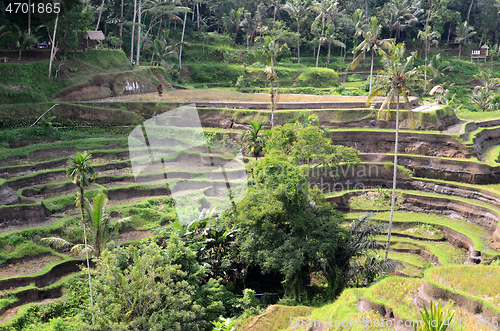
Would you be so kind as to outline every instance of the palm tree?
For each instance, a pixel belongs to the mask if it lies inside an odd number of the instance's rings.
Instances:
[[[430,76],[430,81],[433,83],[440,83],[442,78],[444,77],[446,72],[449,72],[453,70],[453,67],[450,66],[450,62],[441,59],[441,54],[437,54],[432,57],[432,58],[429,65],[425,67],[427,71],[428,69]]]
[[[425,42],[425,66],[427,66],[428,54],[428,53],[430,49],[430,44],[435,43],[437,44],[439,39],[441,35],[438,32],[434,31],[431,32],[431,28],[430,26],[426,26],[425,30],[422,30],[418,32],[418,38],[419,38]],[[424,77],[424,79],[427,79],[427,70],[425,70]]]
[[[326,67],[328,68],[329,65],[331,52],[331,48],[332,44],[334,45],[345,49],[346,45],[342,42],[341,41],[336,39],[336,36],[334,32],[335,28],[331,24],[327,24],[327,27],[326,34],[322,39],[322,43],[326,43],[328,45],[328,49],[327,62]]]
[[[89,186],[91,180],[96,177],[96,172],[90,163],[91,159],[91,154],[89,154],[85,151],[84,153],[78,153],[74,156],[70,157],[68,161],[68,167],[66,170],[67,177],[71,179],[78,188],[78,193],[77,206],[80,207],[82,224],[84,232],[84,240],[89,282],[91,305],[93,309],[92,287],[91,283],[90,268],[88,255],[88,251],[86,231],[85,221],[84,202],[85,199],[84,194],[84,188]]]
[[[462,44],[468,42],[476,33],[476,31],[474,31],[474,27],[468,25],[467,21],[466,21],[456,27],[456,34],[455,41],[460,44],[459,45],[459,53],[458,60],[460,60],[462,47]]]
[[[488,50],[489,51],[490,59],[490,71],[492,71],[493,59],[493,57],[498,57],[500,54],[500,46],[498,43]],[[1,40],[1,35],[0,38]]]
[[[101,192],[94,197],[92,204],[88,203],[86,205],[86,214],[91,223],[88,228],[89,236],[89,242],[88,249],[92,251],[96,257],[100,256],[107,243],[113,240],[121,226],[130,220],[130,217],[114,221],[109,218],[108,198],[105,193]],[[71,246],[71,243],[59,237],[51,237],[41,239],[59,247],[64,247]],[[72,247],[71,251],[79,252],[83,252],[86,247],[82,244],[77,244]]]
[[[275,99],[275,93],[273,87],[273,82],[279,79],[274,69],[274,65],[276,58],[280,56],[284,52],[289,49],[288,48],[287,44],[281,45],[277,42],[275,37],[265,36],[264,38],[264,42],[261,48],[262,53],[266,56],[268,64],[264,72],[267,74],[267,79],[270,83],[271,91],[271,108],[272,112],[271,125],[272,129],[274,126],[274,121]]]
[[[392,0],[387,4],[388,8],[386,10],[391,13],[393,17],[392,24],[390,31],[395,30],[396,32],[395,38],[397,39],[401,37],[401,31],[413,26],[418,23],[418,17],[425,13],[421,7],[421,0]]]
[[[33,45],[38,43],[38,39],[33,35],[26,31],[21,31],[21,29],[15,24],[12,25],[17,29],[17,33],[15,33],[16,37],[16,41],[15,42],[16,46],[19,50],[19,56],[18,60],[20,61],[21,60],[22,50],[24,50],[28,49]]]
[[[288,14],[296,19],[297,23],[297,48],[298,64],[300,64],[300,28],[302,20],[310,9],[308,0],[293,0],[286,2],[283,8]]]
[[[130,60],[131,64],[133,62],[134,46],[134,40],[135,26],[137,11],[137,0],[134,0],[134,8],[133,19],[131,37],[131,45]]]
[[[51,42],[52,42],[51,49],[51,53],[49,63],[49,70],[48,75],[49,79],[51,77],[51,73],[53,60],[57,51],[57,48],[55,47],[56,39],[56,35],[58,23],[59,13],[59,11],[56,15],[56,17],[54,27],[54,31],[53,36]],[[54,2],[55,4],[57,0],[54,0]],[[49,34],[49,39],[50,37],[50,32]],[[1,40],[1,35],[0,38]]]
[[[404,44],[399,44],[393,46],[389,53],[382,52],[382,62],[385,69],[381,72],[382,78],[379,84],[368,96],[367,105],[373,97],[387,93],[387,96],[379,111],[379,117],[382,110],[386,105],[389,109],[391,105],[396,104],[396,131],[395,142],[394,165],[393,183],[391,209],[387,243],[385,255],[385,261],[387,259],[390,242],[395,204],[396,192],[397,170],[398,137],[399,133],[399,106],[400,94],[402,93],[407,109],[412,110],[408,98],[412,94],[420,99],[418,95],[411,87],[418,85],[423,85],[423,81],[420,77],[417,69],[413,67],[413,61],[416,57],[416,52],[412,52],[411,55],[405,58],[405,49]],[[391,117],[388,109],[387,114],[387,118]]]
[[[388,48],[390,47],[391,41],[390,39],[379,39],[380,34],[381,32],[382,26],[378,24],[378,20],[377,17],[372,17],[369,24],[367,31],[363,33],[364,40],[355,48],[353,52],[355,55],[358,51],[362,51],[353,61],[351,65],[351,70],[355,69],[361,60],[363,55],[370,51],[371,51],[370,83],[369,91],[371,94],[372,88],[373,67],[374,57],[374,53],[375,49]]]
[[[179,44],[175,44],[173,45],[168,43],[166,39],[159,40],[155,38],[153,41],[149,40],[144,44],[144,49],[153,49],[153,54],[150,65],[152,65],[152,62],[155,55],[157,60],[155,65],[164,67],[168,65],[163,63],[166,58],[178,58],[179,54],[178,49]]]
[[[338,3],[331,0],[321,0],[321,2],[316,1],[312,6],[313,11],[314,11],[318,14],[312,24],[316,24],[318,21],[322,21],[321,37],[323,37],[325,32],[326,24],[327,22],[333,24],[334,17],[339,16],[343,13],[338,11]],[[316,63],[316,67],[318,67],[319,60],[319,56],[321,48],[322,39],[319,37],[317,56]]]
[[[244,144],[245,142],[244,150],[247,155],[253,155],[256,160],[259,154],[265,146],[266,141],[261,131],[263,123],[252,120],[250,120],[249,123],[252,127],[246,131],[243,136]]]
[[[366,32],[367,27],[368,29],[368,24],[363,22],[365,22],[365,15],[362,9],[357,9],[353,14],[352,19],[351,17],[352,25],[353,23],[355,29],[354,42],[354,48],[358,47],[357,43],[358,37],[363,35],[363,33]]]

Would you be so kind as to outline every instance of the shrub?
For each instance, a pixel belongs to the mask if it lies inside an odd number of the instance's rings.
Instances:
[[[339,86],[339,79],[338,75],[334,70],[323,68],[316,68],[305,72],[300,75],[297,80],[297,86],[304,87],[308,86],[311,87],[324,87]]]
[[[350,75],[347,77],[347,81],[350,82],[362,81],[363,79],[363,77],[359,74],[355,73],[355,74]]]

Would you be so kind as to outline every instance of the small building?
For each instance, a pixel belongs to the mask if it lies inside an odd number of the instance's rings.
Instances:
[[[89,31],[85,32],[79,32],[78,35],[78,50],[84,50],[97,49],[98,45],[98,41],[101,41],[105,39],[105,37],[102,31]]]
[[[472,50],[471,57],[471,62],[473,62],[473,60],[481,61],[486,61],[486,59],[488,55],[488,50],[489,48],[485,43],[480,49],[476,50]]]

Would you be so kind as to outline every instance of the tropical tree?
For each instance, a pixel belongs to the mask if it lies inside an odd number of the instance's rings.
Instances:
[[[290,0],[292,1],[287,1],[283,8],[289,15],[294,17],[297,22],[297,50],[298,64],[300,64],[300,29],[302,20],[310,9],[309,4],[309,0]]]
[[[476,33],[476,31],[474,31],[474,27],[468,25],[467,21],[464,21],[463,23],[457,26],[456,31],[456,35],[455,40],[459,45],[459,53],[458,60],[460,60],[462,47],[463,44],[469,42],[469,41]]]
[[[437,44],[440,37],[439,33],[435,31],[431,31],[431,27],[426,25],[425,30],[418,31],[418,38],[424,41],[425,45],[425,66],[427,66],[428,54],[428,53],[430,49],[430,45],[434,43]],[[427,79],[427,71],[425,68],[424,75],[424,79]]]
[[[430,81],[433,83],[441,83],[446,73],[452,71],[453,67],[450,66],[450,62],[441,59],[441,54],[437,54],[432,57],[432,58],[428,66],[426,66],[426,71],[428,71],[430,76]]]
[[[21,30],[18,25],[14,24],[13,25],[17,32],[14,32],[15,36],[15,44],[17,49],[18,47],[19,51],[19,56],[18,60],[21,60],[22,51],[28,49],[33,45],[38,43],[38,41],[37,37],[33,35],[26,31],[21,31]]]
[[[396,192],[397,172],[398,141],[399,135],[399,120],[400,94],[402,94],[407,109],[411,110],[409,99],[410,94],[420,99],[418,95],[411,87],[425,84],[419,75],[419,71],[413,67],[413,61],[416,57],[416,52],[412,52],[411,55],[405,58],[405,49],[404,44],[397,44],[387,53],[381,52],[384,69],[381,73],[381,79],[378,85],[368,96],[367,106],[374,96],[386,94],[386,98],[382,104],[379,113],[379,117],[384,107],[390,108],[391,105],[396,104],[396,128],[395,143],[394,162],[393,185],[390,218],[385,256],[385,261],[387,259],[390,241],[395,205]],[[390,119],[390,111],[387,109],[387,119]]]
[[[495,44],[493,47],[488,50],[489,51],[490,59],[490,71],[493,71],[493,57],[497,57],[500,56],[500,44]],[[1,36],[0,34],[0,38],[1,40]]]
[[[264,72],[265,72],[267,76],[267,80],[269,81],[271,90],[271,109],[272,113],[271,122],[271,127],[274,127],[274,121],[275,99],[275,92],[273,87],[273,83],[279,79],[275,71],[274,66],[276,58],[278,57],[288,49],[287,44],[281,45],[277,42],[275,37],[266,36],[263,38],[264,42],[261,48],[262,53],[266,56],[268,64]]]
[[[157,60],[156,63],[157,66],[162,66],[166,67],[168,63],[164,63],[165,59],[170,58],[178,58],[179,54],[179,44],[173,44],[169,43],[166,38],[161,40],[155,39],[153,41],[147,40],[144,45],[144,48],[147,49],[153,50],[150,66],[152,64],[153,59],[155,55]]]
[[[474,75],[474,78],[480,81],[483,87],[489,90],[493,90],[493,89],[496,85],[500,84],[500,78],[496,78],[492,77],[491,72],[484,71],[480,71],[479,75]]]
[[[102,0],[102,2],[100,8],[97,22],[95,31],[98,31],[99,26],[102,14],[102,13],[104,6],[105,0]]]
[[[391,0],[387,5],[386,12],[389,12],[392,17],[390,29],[392,31],[396,30],[395,39],[401,38],[401,32],[408,28],[418,24],[419,18],[424,12],[421,6],[421,0]]]
[[[345,49],[346,45],[342,42],[341,41],[336,39],[337,37],[334,30],[335,30],[334,26],[330,24],[327,24],[326,36],[322,37],[322,41],[328,45],[328,51],[326,67],[328,68],[330,60],[331,50],[332,43],[334,45]]]
[[[371,51],[370,81],[369,91],[371,94],[372,88],[373,67],[374,57],[374,53],[376,49],[389,48],[391,43],[391,39],[379,39],[382,27],[378,22],[377,17],[372,17],[369,23],[367,31],[363,33],[364,40],[354,49],[353,54],[356,54],[357,52],[361,52],[353,61],[351,65],[351,69],[354,70],[357,66],[366,53]]]
[[[322,22],[321,35],[318,41],[318,46],[316,63],[316,67],[318,67],[320,50],[321,50],[321,45],[323,40],[320,38],[324,36],[326,25],[328,23],[333,24],[334,18],[335,18],[343,13],[339,11],[338,3],[332,0],[323,0],[314,2],[312,6],[312,10],[316,12],[317,16],[313,22],[313,25],[320,21]]]
[[[67,177],[71,179],[74,184],[78,186],[78,192],[76,201],[76,205],[80,208],[81,216],[81,220],[84,232],[84,241],[87,264],[89,283],[91,305],[93,309],[92,285],[91,283],[90,268],[88,254],[87,238],[85,221],[84,202],[85,199],[84,194],[84,188],[90,186],[90,181],[96,177],[96,172],[91,163],[91,154],[89,154],[85,151],[84,153],[78,153],[74,156],[70,157],[68,161],[68,167],[66,170]]]
[[[471,101],[480,108],[483,112],[489,108],[490,108],[490,104],[494,97],[495,93],[489,89],[484,87],[478,86],[476,86],[473,91],[471,97]]]
[[[262,122],[258,122],[250,119],[249,123],[252,127],[246,131],[243,136],[244,144],[244,150],[247,155],[253,155],[256,159],[261,151],[265,146],[265,139],[261,131],[263,124]]]
[[[351,17],[352,25],[353,23],[355,29],[354,42],[354,47],[355,49],[358,45],[358,37],[363,35],[363,33],[367,31],[368,25],[368,24],[364,22],[366,21],[365,16],[365,12],[364,14],[363,10],[358,8],[353,14],[352,19]]]
[[[131,218],[125,218],[118,220],[113,220],[110,218],[108,204],[109,201],[105,193],[101,192],[94,197],[92,204],[87,203],[85,207],[89,222],[90,223],[88,229],[89,234],[88,236],[90,244],[87,246],[90,251],[92,251],[95,257],[100,257],[105,247],[105,245],[115,238],[121,226],[129,221]],[[72,246],[71,243],[59,237],[52,237],[48,238],[41,239],[59,247],[65,247]],[[71,251],[78,252],[83,252],[86,246],[82,244],[77,244],[72,247]]]

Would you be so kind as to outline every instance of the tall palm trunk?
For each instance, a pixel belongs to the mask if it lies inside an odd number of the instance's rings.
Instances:
[[[327,61],[326,68],[328,68],[330,60],[331,50],[331,43],[328,43],[328,50]]]
[[[185,28],[187,16],[187,11],[186,11],[184,16],[183,27],[181,39],[181,45],[179,55],[179,69],[182,69],[182,55],[183,43],[185,32]]]
[[[124,0],[122,0],[121,5],[121,21],[119,29],[119,36],[120,40],[122,38],[123,30],[123,22],[124,6]]]
[[[459,54],[458,59],[460,62],[461,50],[461,42],[459,45]]]
[[[93,302],[92,287],[89,262],[87,240],[86,232],[86,228],[84,214],[84,191],[82,186],[79,187],[80,191],[80,206],[82,218],[82,222],[84,233],[84,240],[86,256],[89,283],[90,295],[91,307],[93,310]],[[92,309],[92,325],[94,322],[94,313]]]
[[[101,18],[102,13],[105,0],[102,0],[101,8],[99,12],[98,20],[97,22],[95,31],[98,31],[99,26]]]
[[[300,64],[300,24],[301,20],[299,17],[298,21],[297,34],[298,34],[297,39],[297,50],[298,60],[298,64]]]
[[[317,57],[316,62],[316,67],[318,67],[320,51],[321,47],[321,38],[319,42]],[[322,32],[321,36],[324,36],[325,25],[326,23],[326,19],[327,18],[323,17],[323,21]]]
[[[374,58],[374,50],[372,46],[371,53],[371,61],[370,74],[370,78],[369,93],[371,93],[372,89],[373,70]]]
[[[133,23],[132,27],[131,44],[130,60],[131,64],[133,60],[134,48],[134,36],[135,28],[136,16],[137,8],[136,10],[137,0],[134,0],[134,8]]]
[[[392,192],[391,209],[389,225],[387,242],[386,246],[385,259],[386,261],[388,259],[388,255],[390,244],[391,235],[395,206],[396,193],[397,173],[397,159],[398,147],[399,125],[399,94],[400,92],[398,88],[396,92],[397,94],[397,101],[396,124],[395,148],[394,158],[394,162],[393,185]]]
[[[274,58],[271,58],[271,66],[272,74],[270,82],[271,90],[271,109],[272,113],[271,122],[271,128],[274,128],[274,116],[275,102],[273,85],[274,75]]]
[[[138,25],[137,44],[136,65],[137,66],[139,66],[140,52],[141,33],[141,14],[142,16],[141,9],[142,5],[141,0],[139,0],[138,11]]]
[[[51,75],[51,71],[53,60],[55,56],[54,50],[55,48],[56,34],[58,22],[59,13],[57,13],[55,23],[54,32],[52,40],[51,52],[49,64],[49,71],[48,76],[50,79]]]

